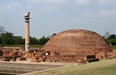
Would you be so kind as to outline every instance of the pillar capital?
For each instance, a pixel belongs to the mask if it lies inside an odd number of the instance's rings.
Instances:
[[[29,20],[25,20],[25,23],[29,23],[30,21]]]
[[[27,20],[31,19],[30,16],[30,12],[28,12],[28,13],[24,15],[24,19]]]

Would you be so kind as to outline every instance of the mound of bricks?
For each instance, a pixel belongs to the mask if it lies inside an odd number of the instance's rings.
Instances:
[[[116,50],[113,50],[113,57],[116,58]]]
[[[95,32],[87,30],[77,29],[79,30],[75,29],[71,29],[73,30],[67,30],[59,33],[54,36],[46,43],[42,49],[46,51],[50,51],[50,57],[48,58],[52,58],[48,60],[50,61],[54,60],[55,61],[65,61],[69,62],[71,61],[75,62],[75,61],[84,59],[83,55],[84,56],[91,55],[95,55],[96,57],[96,59],[110,58],[114,55],[110,54],[112,53],[112,49],[106,42],[103,37],[98,34]],[[81,59],[76,56],[82,57],[82,59]],[[73,59],[76,57],[77,57],[77,59]],[[55,54],[58,53],[58,55]],[[82,56],[79,56],[80,55]]]
[[[106,53],[104,52],[100,52],[96,53],[96,58],[101,59],[107,58],[106,57]]]

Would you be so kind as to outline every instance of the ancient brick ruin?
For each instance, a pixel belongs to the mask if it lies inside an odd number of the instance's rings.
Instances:
[[[101,59],[112,58],[116,58],[116,50],[112,50],[111,48],[100,35],[94,32],[86,30],[76,30],[72,29],[74,30],[69,30],[61,32],[51,38],[45,45],[42,49],[37,48],[35,49],[30,49],[28,53],[25,53],[25,49],[23,48],[16,48],[18,49],[12,48],[1,48],[0,51],[0,61],[25,61],[29,59],[32,62],[42,62],[40,61],[47,62],[76,62],[83,63],[88,62],[97,61]]]
[[[98,34],[94,32],[87,30],[83,30],[79,29],[81,30],[71,29],[73,30],[62,31],[64,32],[59,33],[53,37],[47,42],[43,48],[46,51],[50,51],[51,55],[50,54],[49,60],[62,61],[78,62],[91,60],[103,59],[108,58],[113,58],[115,54],[115,52],[112,52],[112,50],[110,46],[106,43],[103,37],[102,37]],[[86,57],[89,56],[88,58]],[[57,55],[58,54],[60,55]]]

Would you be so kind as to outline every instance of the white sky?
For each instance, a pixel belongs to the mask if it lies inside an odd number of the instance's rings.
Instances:
[[[0,25],[1,25],[8,31],[14,33],[14,35],[19,36],[23,36],[24,38],[25,32],[25,25],[24,14],[26,14],[29,10],[31,16],[30,23],[30,36],[38,38],[42,37],[43,35],[47,37],[48,36],[52,35],[54,33],[58,33],[65,30],[74,29],[83,29],[90,30],[96,32],[101,35],[104,35],[107,31],[111,34],[116,34],[116,0],[0,0]]]

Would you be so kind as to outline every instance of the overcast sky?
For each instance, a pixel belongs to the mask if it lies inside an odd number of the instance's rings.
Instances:
[[[1,25],[9,32],[15,33],[13,34],[16,36],[23,36],[24,38],[25,32],[25,25],[24,14],[27,14],[25,13],[30,12],[31,19],[30,20],[30,36],[38,38],[42,37],[43,35],[47,37],[48,36],[52,35],[54,33],[58,33],[65,30],[74,29],[83,29],[90,30],[96,32],[101,35],[104,35],[107,31],[111,34],[116,34],[116,0],[0,0],[0,25]]]

